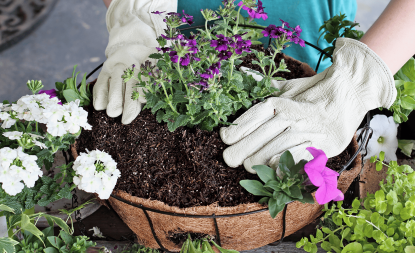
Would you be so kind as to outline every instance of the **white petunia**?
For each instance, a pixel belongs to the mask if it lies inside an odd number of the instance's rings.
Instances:
[[[67,133],[64,127],[64,123],[63,122],[59,122],[53,121],[47,124],[47,132],[51,134],[53,136],[62,136],[66,134]]]
[[[14,196],[22,191],[24,187],[24,184],[19,181],[11,180],[10,180],[6,182],[3,182],[2,187],[8,195]]]
[[[11,132],[4,132],[3,135],[4,136],[10,139],[11,140],[19,140],[22,136],[23,132],[13,131],[9,131]]]
[[[4,120],[2,125],[1,126],[2,128],[7,129],[14,125],[16,122],[16,120],[11,118],[8,118]]]
[[[370,122],[370,126],[373,130],[373,134],[368,143],[367,148],[367,153],[364,159],[369,159],[373,156],[378,156],[381,151],[385,152],[385,161],[388,162],[392,160],[397,161],[396,152],[398,147],[397,132],[398,124],[395,123],[392,116],[388,118],[387,116],[383,115],[375,115]],[[362,129],[357,130],[357,135],[359,135]]]
[[[74,184],[78,186],[78,188],[88,192],[95,193],[102,199],[108,199],[114,188],[116,184],[117,180],[121,175],[119,170],[115,168],[116,163],[109,154],[102,151],[96,150],[86,152],[85,154],[82,151],[75,161],[73,167],[75,171],[76,175],[73,180]],[[98,165],[99,171],[96,170]],[[111,166],[107,167],[107,164]]]

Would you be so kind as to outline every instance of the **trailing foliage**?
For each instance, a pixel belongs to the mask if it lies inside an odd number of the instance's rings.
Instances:
[[[247,191],[255,195],[264,197],[260,199],[259,203],[268,203],[268,206],[271,217],[274,218],[282,211],[286,203],[293,201],[299,201],[303,203],[309,203],[313,204],[314,200],[311,193],[307,192],[303,184],[305,178],[304,165],[308,162],[302,159],[299,163],[295,164],[294,160],[290,151],[285,151],[281,157],[278,165],[280,173],[277,174],[276,170],[264,165],[257,165],[252,167],[257,173],[263,183],[257,180],[241,180],[240,183]]]
[[[406,165],[398,166],[397,161],[390,161],[388,165],[383,162],[384,156],[382,151],[378,158],[373,156],[370,162],[376,162],[377,171],[381,169],[383,165],[388,167],[386,182],[382,180],[380,183],[381,189],[374,194],[369,194],[363,200],[355,199],[350,209],[343,208],[341,202],[330,207],[326,204],[324,209],[326,218],[331,215],[332,220],[338,226],[335,229],[324,226],[317,230],[316,236],[310,236],[310,238],[302,238],[297,244],[298,248],[303,247],[306,252],[317,252],[317,244],[321,242],[321,248],[329,252],[352,252],[356,253],[363,252],[415,252],[415,172],[410,166]]]

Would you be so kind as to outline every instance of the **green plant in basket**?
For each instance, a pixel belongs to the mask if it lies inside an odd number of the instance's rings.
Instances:
[[[354,27],[359,26],[359,24],[345,19],[347,15],[339,13],[341,15],[336,15],[330,19],[324,22],[324,24],[319,28],[319,32],[322,31],[321,35],[319,36],[318,40],[324,35],[324,39],[330,44],[338,38],[343,37],[359,40],[364,35],[363,31],[353,29]],[[330,55],[332,55],[334,51],[334,46],[330,46],[322,50]],[[329,58],[325,55],[323,59]]]
[[[277,171],[265,165],[257,165],[252,167],[257,173],[262,182],[255,180],[241,180],[240,183],[248,192],[258,196],[264,196],[258,203],[268,203],[269,212],[272,218],[276,217],[278,213],[282,211],[286,203],[293,201],[299,201],[303,203],[315,203],[311,193],[307,192],[303,184],[305,178],[304,165],[308,162],[302,159],[299,163],[295,164],[294,160],[290,152],[286,150],[281,157],[279,162]]]
[[[406,165],[399,166],[396,161],[390,161],[388,165],[383,162],[384,156],[383,152],[381,152],[378,159],[376,156],[371,158],[371,162],[376,162],[379,169],[384,165],[388,167],[386,182],[382,180],[380,183],[381,189],[374,194],[369,194],[363,200],[355,199],[352,204],[352,208],[346,209],[341,206],[341,202],[330,207],[325,205],[325,217],[331,216],[332,220],[338,226],[334,230],[324,226],[317,230],[316,236],[310,236],[310,239],[304,237],[297,243],[297,247],[303,247],[308,252],[317,252],[317,248],[316,244],[321,243],[321,248],[329,252],[381,252],[403,252],[407,253],[415,251],[415,172],[410,166]]]
[[[184,24],[191,24],[193,18],[185,13],[168,13],[165,20],[167,26],[166,33],[161,35],[157,40],[160,46],[157,53],[150,55],[158,63],[147,61],[140,66],[140,71],[136,71],[135,66],[125,71],[123,78],[126,83],[133,78],[138,82],[138,86],[143,88],[146,101],[145,108],[151,109],[152,114],[156,114],[157,122],[166,122],[169,130],[173,131],[182,125],[190,127],[198,125],[201,129],[211,130],[220,124],[229,125],[227,117],[242,108],[249,108],[254,100],[260,100],[273,94],[277,89],[271,86],[271,80],[280,79],[272,76],[279,71],[288,71],[283,61],[277,68],[274,58],[290,41],[302,45],[304,41],[299,38],[301,30],[299,26],[291,29],[285,21],[286,27],[277,27],[272,24],[261,33],[275,39],[271,46],[274,51],[273,56],[266,56],[262,53],[255,52],[259,59],[256,63],[264,70],[260,75],[264,77],[260,82],[245,73],[237,71],[235,67],[241,63],[240,59],[252,51],[249,46],[253,43],[245,38],[258,38],[257,32],[249,34],[250,30],[239,26],[240,12],[242,8],[246,9],[250,8],[250,16],[254,18],[261,17],[265,19],[266,15],[263,10],[261,1],[243,0],[236,12],[234,1],[224,1],[222,6],[216,11],[208,10],[201,10],[206,22],[205,29],[198,29],[198,34],[193,34],[188,38],[181,34],[177,28]],[[216,25],[208,30],[208,21],[216,21]],[[134,92],[132,96],[135,100],[144,95]],[[163,15],[160,11],[153,15]],[[265,72],[265,67],[269,67],[269,71]],[[251,8],[257,6],[256,11]],[[264,28],[258,25],[258,29]]]

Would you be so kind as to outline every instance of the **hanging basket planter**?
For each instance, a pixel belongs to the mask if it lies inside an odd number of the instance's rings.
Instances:
[[[116,191],[108,201],[122,219],[137,236],[139,243],[151,248],[159,248],[170,251],[179,251],[182,243],[175,238],[189,233],[203,236],[208,235],[214,238],[216,242],[225,248],[239,250],[248,250],[260,247],[276,241],[297,231],[314,220],[321,215],[322,206],[317,203],[313,204],[304,204],[297,201],[287,204],[285,209],[273,220],[265,206],[257,203],[243,204],[232,207],[221,207],[216,204],[186,208],[181,208],[169,206],[160,201],[136,197],[122,191]],[[353,139],[349,146],[350,153],[355,155],[348,170],[344,170],[341,174],[338,181],[338,188],[345,194],[353,180],[359,175],[361,168],[361,158],[356,138]],[[72,150],[75,160],[77,155],[74,147]]]

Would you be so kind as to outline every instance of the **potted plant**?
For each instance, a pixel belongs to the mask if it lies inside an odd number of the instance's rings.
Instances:
[[[285,21],[281,27],[270,25],[262,33],[273,38],[271,53],[252,50],[248,29],[239,25],[239,12],[244,8],[250,10],[251,16],[263,15],[259,6],[254,12],[253,2],[245,1],[236,10],[233,1],[226,1],[217,13],[211,10],[202,10],[207,26],[188,38],[179,33],[177,28],[184,23],[190,23],[191,18],[188,14],[168,13],[165,19],[168,27],[166,34],[159,38],[159,52],[150,56],[158,63],[148,61],[142,64],[139,72],[133,67],[125,71],[124,80],[136,79],[139,86],[145,88],[146,108],[129,126],[122,125],[119,118],[110,118],[103,112],[94,111],[91,105],[87,109],[90,113],[89,122],[93,127],[94,131],[83,131],[72,150],[74,158],[86,149],[106,151],[117,163],[117,167],[121,172],[114,193],[108,200],[129,227],[137,234],[139,242],[149,247],[180,251],[181,243],[174,243],[172,239],[189,232],[214,236],[219,245],[237,250],[257,248],[280,239],[283,233],[283,220],[287,221],[286,235],[292,233],[313,220],[320,215],[322,207],[318,203],[304,204],[297,201],[290,203],[286,209],[286,220],[281,212],[273,220],[264,204],[255,203],[260,199],[247,193],[239,184],[240,180],[258,178],[242,168],[230,168],[223,162],[222,153],[226,146],[219,138],[217,125],[229,125],[244,110],[278,91],[272,84],[272,80],[282,80],[276,74],[288,71],[284,60],[275,62],[278,53],[290,42],[300,44],[305,43],[299,37],[301,30],[299,26],[292,28]],[[339,180],[339,190],[344,193],[360,171],[360,158],[353,162],[351,170],[343,172]],[[257,60],[250,62],[258,66],[258,70],[237,71],[235,67],[242,63],[245,57],[252,51]],[[350,154],[356,152],[358,143],[354,140],[345,152]],[[215,21],[216,27],[208,28],[207,21]],[[251,73],[261,76],[261,80],[256,80]],[[137,99],[141,95],[134,92],[133,97]],[[99,162],[94,162],[96,172]],[[157,11],[154,15],[163,15]]]

